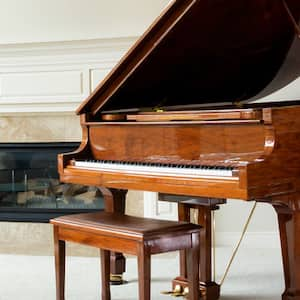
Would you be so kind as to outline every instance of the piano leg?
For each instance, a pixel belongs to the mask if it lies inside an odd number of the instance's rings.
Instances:
[[[118,212],[124,214],[125,212],[125,202],[126,198],[127,190],[111,189],[104,188],[99,186],[99,189],[102,193],[104,199],[104,203],[105,211],[110,212]],[[111,280],[111,284],[116,285],[122,284],[123,282],[122,274],[125,272],[126,266],[126,259],[122,253],[115,252],[111,252],[110,263]]]
[[[178,219],[181,221],[190,221],[190,207],[186,205],[179,203],[178,204]],[[180,253],[180,274],[179,278],[187,278],[186,256],[186,254],[187,254],[185,250],[181,250]]]
[[[298,199],[294,199],[294,201],[289,201],[292,199],[285,199],[287,203],[282,203],[278,205],[277,201],[273,205],[278,215],[279,227],[280,233],[282,254],[284,270],[285,284],[285,290],[282,296],[282,300],[300,300],[300,230],[300,199],[298,194]]]
[[[212,280],[212,232],[211,223],[212,225],[211,213],[213,209],[217,209],[215,207],[207,206],[198,206],[198,224],[204,227],[204,229],[200,235],[200,245],[202,245],[200,249],[200,264],[199,268],[200,276],[200,287],[204,289],[205,298],[208,300],[217,300],[220,296],[220,286]]]
[[[211,268],[212,264],[211,248],[212,244],[211,237],[211,211],[217,208],[214,204],[213,206],[207,205],[189,205],[182,203],[178,203],[179,220],[184,221],[190,221],[190,208],[194,208],[198,210],[198,224],[202,225],[203,229],[200,236],[200,280],[200,288],[202,297],[207,300],[217,300],[220,296],[220,286],[212,280],[212,272]],[[180,251],[180,276],[174,279],[172,284],[174,289],[179,285],[183,287],[187,286],[187,277],[185,259],[186,255],[185,251]]]

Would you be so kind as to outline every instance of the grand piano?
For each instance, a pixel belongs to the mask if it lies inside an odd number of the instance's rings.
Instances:
[[[272,101],[272,94],[294,81],[300,74],[299,52],[300,47],[296,37],[299,32],[300,0],[173,0],[170,4],[109,74],[76,111],[81,117],[82,143],[76,151],[59,155],[58,165],[61,182],[98,186],[104,194],[106,210],[124,212],[125,198],[127,189],[152,191],[170,195],[194,197],[199,211],[199,219],[204,227],[201,237],[200,285],[207,300],[216,300],[220,294],[219,285],[213,281],[211,274],[210,212],[229,198],[270,203],[278,214],[286,288],[282,296],[282,300],[300,300],[300,184],[300,101],[291,101],[285,96],[275,102],[262,101],[268,96]],[[124,272],[124,258],[117,252],[114,256],[114,272]],[[188,217],[187,207],[180,203],[180,213],[182,220]],[[182,262],[180,276],[174,281],[185,282],[184,264]]]

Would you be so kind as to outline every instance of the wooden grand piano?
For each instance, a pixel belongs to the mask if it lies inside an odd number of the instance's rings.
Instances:
[[[59,155],[59,171],[62,182],[78,183],[99,186],[103,192],[107,210],[124,211],[125,196],[128,189],[144,190],[176,195],[194,196],[201,198],[200,214],[203,225],[200,272],[201,286],[206,289],[206,299],[213,300],[219,298],[219,286],[211,279],[210,230],[210,211],[227,198],[267,202],[274,206],[278,215],[286,288],[281,299],[288,300],[300,300],[300,195],[300,101],[273,102],[254,104],[252,100],[258,100],[284,86],[299,76],[299,45],[295,39],[295,32],[300,15],[300,0],[176,0],[171,2],[167,8],[77,111],[81,116],[83,136],[80,148],[76,152]],[[124,270],[124,261],[120,254],[115,254],[115,272]],[[185,272],[182,268],[179,281],[184,281]],[[185,218],[187,214],[181,206],[181,213]]]

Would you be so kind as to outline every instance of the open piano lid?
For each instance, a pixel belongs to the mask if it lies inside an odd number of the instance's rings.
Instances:
[[[135,108],[176,106],[221,103],[227,102],[246,101],[260,92],[270,83],[277,73],[284,61],[290,48],[295,35],[293,20],[298,21],[300,16],[300,0],[239,0],[174,0],[130,50],[118,64],[78,109],[77,114],[90,113],[94,115],[99,112],[121,110],[135,110]]]

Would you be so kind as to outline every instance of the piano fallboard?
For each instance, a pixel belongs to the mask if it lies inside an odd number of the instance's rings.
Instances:
[[[239,163],[243,164],[245,156],[247,156],[246,160],[259,158],[264,153],[265,141],[265,128],[263,123],[250,123],[248,122],[243,124],[231,122],[230,123],[204,124],[168,122],[169,123],[141,123],[129,124],[121,122],[113,124],[101,123],[96,122],[88,126],[89,130],[90,151],[93,159],[100,160],[139,161],[143,162],[185,164],[231,166]]]

